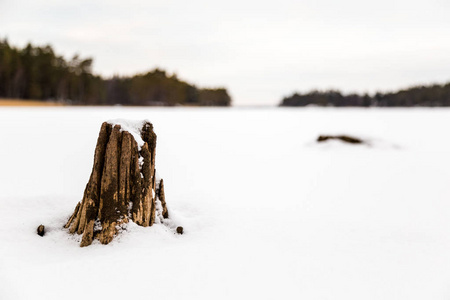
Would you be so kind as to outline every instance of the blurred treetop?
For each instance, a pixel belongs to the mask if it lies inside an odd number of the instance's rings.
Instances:
[[[29,44],[22,49],[8,45],[8,40],[0,40],[0,97],[43,100],[54,100],[77,105],[159,105],[170,106],[177,105],[210,106],[231,106],[231,99],[225,88],[203,89],[180,80],[174,75],[169,76],[165,71],[157,69],[144,74],[138,74],[131,77],[115,77],[106,79],[91,73],[93,60],[89,58],[81,58],[76,54],[70,61],[56,54],[51,46],[37,47]]]

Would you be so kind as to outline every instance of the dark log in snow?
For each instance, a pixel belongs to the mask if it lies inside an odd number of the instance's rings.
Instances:
[[[89,181],[86,186],[82,201],[78,203],[72,215],[64,226],[72,233],[83,234],[80,246],[89,246],[95,238],[105,245],[111,242],[121,225],[128,223],[130,219],[137,224],[145,227],[154,225],[155,218],[168,218],[162,179],[157,193],[156,188],[155,156],[156,148],[156,135],[153,130],[153,125],[148,122],[110,121],[102,124],[95,151],[93,168]],[[157,207],[162,207],[162,214],[156,214]]]
[[[360,144],[364,143],[364,141],[360,139],[354,137],[343,135],[334,136],[320,135],[317,140],[317,142],[324,142],[333,139],[352,144]]]

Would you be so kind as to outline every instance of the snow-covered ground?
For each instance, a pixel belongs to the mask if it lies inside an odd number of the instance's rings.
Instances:
[[[450,109],[299,109],[97,108],[2,108],[0,116],[0,299],[253,299],[450,299],[450,168]],[[174,222],[184,227],[185,235],[177,235],[162,224],[147,228],[132,226],[107,246],[97,243],[81,249],[77,239],[61,228],[81,198],[90,174],[97,135],[103,121],[116,118],[129,119],[148,119],[153,122],[158,138],[156,163],[158,173],[164,178],[167,203]],[[370,140],[370,145],[346,145],[336,141],[319,146],[315,141],[319,134],[341,134],[353,135]],[[38,224],[46,225],[47,233],[43,238],[35,234]]]

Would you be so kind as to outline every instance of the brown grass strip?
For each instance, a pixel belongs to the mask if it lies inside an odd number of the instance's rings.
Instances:
[[[60,103],[35,100],[12,99],[0,99],[0,106],[50,106],[64,106],[64,104]]]

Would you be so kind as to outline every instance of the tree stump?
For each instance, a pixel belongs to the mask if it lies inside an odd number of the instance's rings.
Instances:
[[[156,141],[157,137],[153,130],[153,126],[149,121],[134,122],[122,120],[115,120],[102,123],[95,151],[93,169],[85,189],[83,199],[77,205],[72,215],[66,223],[65,228],[69,228],[70,233],[83,234],[80,247],[89,246],[95,238],[103,244],[108,244],[118,232],[119,228],[130,220],[143,227],[152,226],[157,220],[158,224],[168,217],[167,207],[165,201],[163,180],[157,183],[155,164]]]

